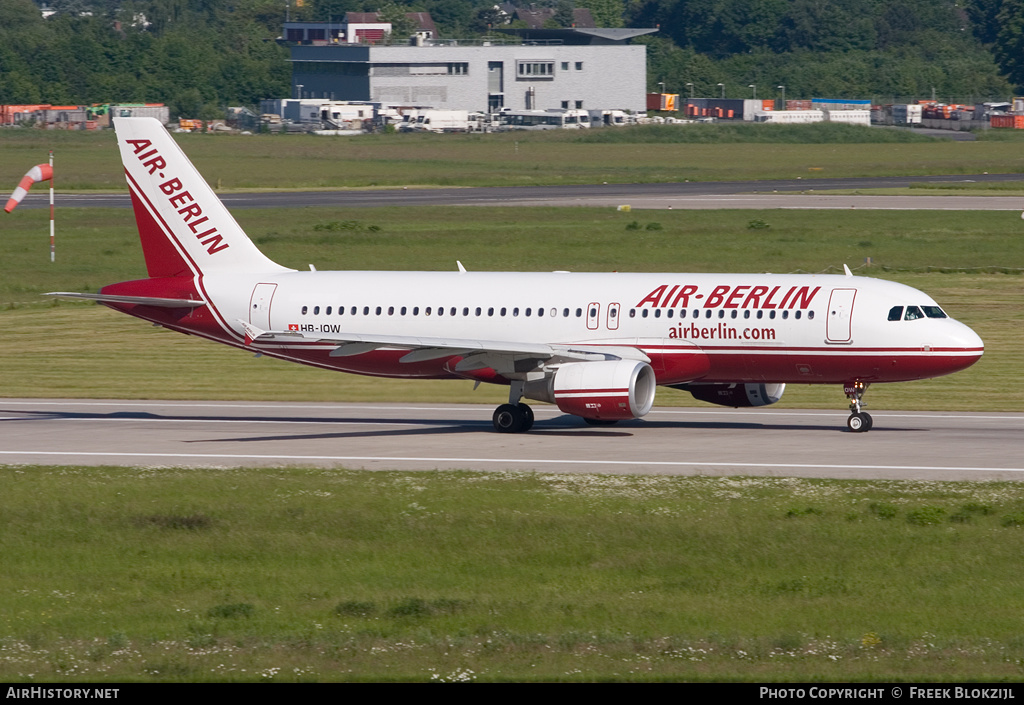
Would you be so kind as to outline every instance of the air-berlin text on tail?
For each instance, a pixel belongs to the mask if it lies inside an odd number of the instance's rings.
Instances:
[[[145,139],[130,139],[125,141],[131,145],[136,156],[151,176],[156,174],[162,182],[157,185],[163,194],[169,197],[168,202],[182,218],[185,223],[200,242],[207,247],[208,254],[213,254],[228,249],[229,245],[215,227],[209,224],[209,218],[204,215],[201,207],[184,187],[180,179],[173,177],[166,179],[165,173],[161,170],[167,167],[166,161],[152,145],[152,141]]]
[[[804,309],[809,308],[813,299],[821,287],[791,286],[783,292],[783,286],[745,285],[736,286],[724,285],[715,286],[708,294],[700,293],[700,287],[696,285],[674,285],[662,284],[652,291],[637,304],[638,308],[647,305],[653,308],[669,308],[697,306],[704,308],[722,307],[728,309],[736,308],[771,309],[795,308]]]

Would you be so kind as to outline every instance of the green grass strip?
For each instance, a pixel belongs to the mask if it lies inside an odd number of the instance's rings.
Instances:
[[[22,467],[1,469],[0,528],[4,537],[4,568],[0,575],[0,680],[9,681],[658,680],[848,681],[855,680],[1020,680],[1024,653],[1018,622],[1024,600],[1018,557],[1024,548],[1024,486],[1014,483],[964,483],[445,472],[413,473],[301,469],[236,469]]]

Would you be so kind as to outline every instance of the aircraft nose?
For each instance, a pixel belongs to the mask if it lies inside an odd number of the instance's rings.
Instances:
[[[954,343],[955,346],[964,348],[968,350],[976,350],[978,358],[984,352],[984,342],[976,332],[965,324],[956,321],[957,326],[957,330],[953,331]]]
[[[981,358],[984,352],[984,342],[974,330],[959,321],[950,320],[945,337],[944,345],[954,357],[953,364],[957,370],[971,366]]]

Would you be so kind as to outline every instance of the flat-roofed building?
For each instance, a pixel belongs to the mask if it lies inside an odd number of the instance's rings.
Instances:
[[[506,43],[482,41],[470,45],[460,41],[420,40],[404,44],[377,45],[337,43],[291,45],[293,97],[380,102],[384,104],[430,106],[435,108],[493,112],[502,109],[619,109],[643,112],[646,108],[646,46],[627,44],[629,38],[657,31],[653,29],[593,29],[507,30]]]

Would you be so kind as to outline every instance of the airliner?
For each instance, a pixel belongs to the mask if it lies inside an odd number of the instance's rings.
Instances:
[[[869,385],[929,378],[964,370],[983,356],[983,341],[969,327],[949,317],[931,297],[906,285],[853,275],[844,265],[845,275],[633,273],[529,273],[468,271],[460,262],[450,272],[298,271],[274,263],[257,249],[163,126],[153,118],[113,119],[149,277],[108,285],[96,293],[52,292],[56,296],[90,299],[163,327],[273,357],[326,369],[391,378],[461,379],[509,386],[508,401],[493,412],[493,428],[500,433],[526,432],[534,425],[534,412],[522,399],[547,402],[596,426],[644,416],[651,410],[658,385],[686,390],[699,400],[732,407],[757,407],[776,403],[789,383],[841,385],[849,402],[848,430],[863,433],[873,426],[862,400]]]

